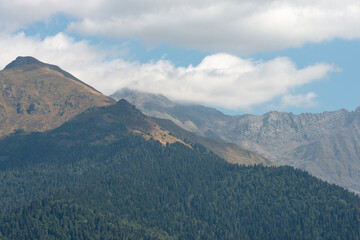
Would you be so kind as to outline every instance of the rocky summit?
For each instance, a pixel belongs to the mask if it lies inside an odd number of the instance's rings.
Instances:
[[[0,73],[0,138],[16,131],[43,131],[55,128],[71,118],[89,108],[97,106],[104,106],[113,104],[115,101],[99,92],[57,66],[44,63],[32,57],[19,57],[4,68]]]

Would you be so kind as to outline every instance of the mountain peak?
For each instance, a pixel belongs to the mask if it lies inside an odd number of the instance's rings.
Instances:
[[[13,61],[7,65],[3,70],[10,69],[26,65],[33,64],[45,64],[35,58],[30,56],[24,56],[26,57],[19,56]]]
[[[0,139],[18,129],[22,129],[28,132],[33,131],[46,131],[57,127],[75,116],[92,107],[105,106],[115,104],[114,100],[102,94],[96,90],[55,65],[44,63],[32,57],[18,57],[6,67],[5,71],[0,71]]]
[[[100,93],[100,92],[91,86],[83,82],[71,74],[65,71],[59,67],[58,66],[42,62],[35,58],[30,56],[24,56],[26,57],[19,56],[5,67],[4,70],[8,70],[16,68],[23,67],[27,65],[33,65],[29,68],[40,68],[45,67],[57,72],[61,74],[65,77],[69,78],[87,86],[88,87],[97,92]]]

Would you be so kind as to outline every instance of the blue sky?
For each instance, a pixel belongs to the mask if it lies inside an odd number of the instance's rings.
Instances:
[[[222,1],[200,0],[195,3],[186,0],[176,1],[158,0],[154,1],[136,0],[131,2],[110,0],[75,1],[43,0],[31,1],[16,0],[0,3],[0,69],[18,56],[32,55],[42,61],[58,65],[106,94],[110,94],[123,87],[163,94],[176,102],[195,103],[215,107],[229,114],[241,114],[245,113],[260,114],[274,110],[298,113],[330,111],[344,108],[351,111],[360,105],[359,81],[360,25],[360,3],[354,0],[334,1],[267,0]]]

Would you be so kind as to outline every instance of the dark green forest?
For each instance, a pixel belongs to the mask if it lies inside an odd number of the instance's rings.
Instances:
[[[24,134],[20,132],[8,137],[0,142],[0,239],[13,239],[360,239],[360,198],[340,187],[326,183],[302,171],[287,167],[244,166],[229,164],[211,152],[199,145],[186,146],[179,143],[164,146],[154,140],[146,140],[129,132],[124,124],[116,121],[105,121],[102,115],[95,110],[89,115],[84,115],[69,122],[57,129],[43,133]],[[101,113],[112,110],[103,109]]]

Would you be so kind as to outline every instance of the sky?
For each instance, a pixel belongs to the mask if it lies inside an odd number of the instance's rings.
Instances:
[[[44,62],[57,65],[107,95],[125,87],[142,91],[162,94],[174,101],[186,104],[199,104],[214,107],[228,114],[261,114],[271,111],[282,111],[295,113],[332,111],[344,108],[352,112],[360,103],[360,82],[358,77],[360,69],[360,1],[356,0],[226,0],[222,1],[204,0],[191,1],[187,0],[155,0],[151,1],[141,0],[80,0],[76,1],[60,0],[14,0],[0,2],[0,70],[18,56],[32,56]]]

